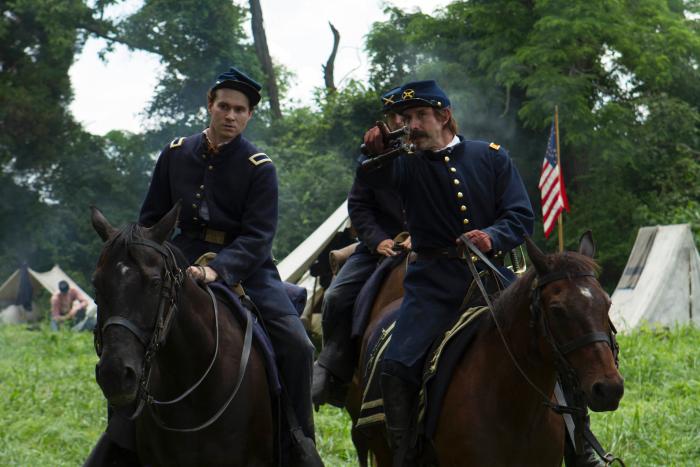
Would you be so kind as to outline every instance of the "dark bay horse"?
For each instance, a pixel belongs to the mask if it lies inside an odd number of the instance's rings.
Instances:
[[[439,464],[443,466],[560,466],[563,458],[565,429],[562,417],[545,404],[554,404],[553,392],[557,378],[566,373],[573,379],[582,404],[594,411],[611,411],[616,409],[623,394],[623,380],[616,366],[616,346],[608,318],[610,299],[595,277],[596,266],[592,258],[595,247],[588,233],[582,237],[578,252],[545,255],[527,238],[526,245],[533,267],[503,292],[493,305],[494,312],[483,321],[474,341],[457,366],[443,401],[435,435],[431,441]],[[391,466],[391,453],[385,439],[383,424],[377,424],[358,450],[361,465],[366,465],[365,450],[370,449],[379,466]],[[366,340],[378,318],[398,305],[393,302],[376,311],[365,336]],[[354,390],[360,395],[362,387]]]
[[[96,368],[96,379],[114,412],[134,417],[136,445],[139,461],[143,465],[269,466],[275,463],[273,408],[269,394],[264,361],[255,346],[247,345],[250,358],[246,358],[245,342],[250,343],[249,329],[241,326],[226,303],[214,301],[214,296],[187,276],[182,262],[176,261],[177,251],[165,241],[176,225],[179,209],[178,204],[151,229],[131,224],[120,230],[114,229],[98,209],[93,208],[92,224],[105,243],[93,277],[98,307],[98,321],[96,329],[96,349],[100,358]]]

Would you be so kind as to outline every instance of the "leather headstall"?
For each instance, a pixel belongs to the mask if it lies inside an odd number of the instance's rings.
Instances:
[[[163,269],[161,273],[161,284],[156,318],[153,331],[150,336],[137,325],[127,318],[117,315],[109,317],[102,326],[96,326],[94,331],[95,349],[99,357],[102,352],[102,335],[109,326],[122,326],[131,332],[145,348],[137,398],[140,399],[139,407],[130,418],[135,418],[143,408],[143,402],[153,398],[148,394],[148,383],[151,371],[151,361],[157,352],[165,343],[177,311],[177,301],[180,289],[184,281],[184,271],[178,267],[175,256],[171,248],[166,245],[162,245],[147,239],[140,239],[127,242],[127,247],[134,246],[143,246],[153,249],[163,257],[164,261]]]

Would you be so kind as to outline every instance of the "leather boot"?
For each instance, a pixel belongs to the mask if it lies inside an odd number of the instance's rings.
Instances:
[[[343,408],[345,404],[345,400],[347,396],[348,384],[341,381],[337,378],[318,361],[314,363],[312,385],[311,391],[313,403],[317,411],[319,406],[327,403],[339,408]]]
[[[575,448],[571,439],[567,434],[565,438],[565,456],[564,461],[566,467],[605,467],[606,463],[601,459],[592,446],[584,436],[583,441],[583,448],[581,454],[577,456]],[[590,418],[587,416],[585,420],[586,429],[590,429]]]
[[[566,467],[605,467],[606,463],[600,458],[588,441],[584,440],[582,453],[580,455],[576,455],[573,448],[568,452],[566,452],[565,459],[565,463]]]
[[[410,467],[417,466],[416,451],[413,435],[415,424],[415,416],[417,408],[417,388],[412,384],[392,375],[381,373],[380,380],[386,419],[386,426],[393,455],[393,467]]]

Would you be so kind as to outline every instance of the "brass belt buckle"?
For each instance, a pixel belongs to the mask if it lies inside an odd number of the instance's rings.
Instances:
[[[225,232],[212,229],[205,229],[205,233],[204,240],[207,242],[222,245],[225,243]]]

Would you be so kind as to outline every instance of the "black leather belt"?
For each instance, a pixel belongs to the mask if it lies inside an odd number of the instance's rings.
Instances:
[[[186,236],[219,245],[229,245],[233,240],[233,235],[223,231],[204,227],[200,228],[181,228],[181,232]]]
[[[462,259],[461,256],[456,247],[448,247],[444,248],[431,248],[421,249],[416,251],[417,260],[423,260],[446,259]]]
[[[421,249],[416,251],[417,259],[418,260],[453,259],[466,260],[459,252],[457,247],[447,247],[443,248]],[[499,266],[502,266],[503,260],[500,258],[491,258],[491,261],[495,263]],[[480,260],[476,255],[470,254],[472,262],[476,263]]]

